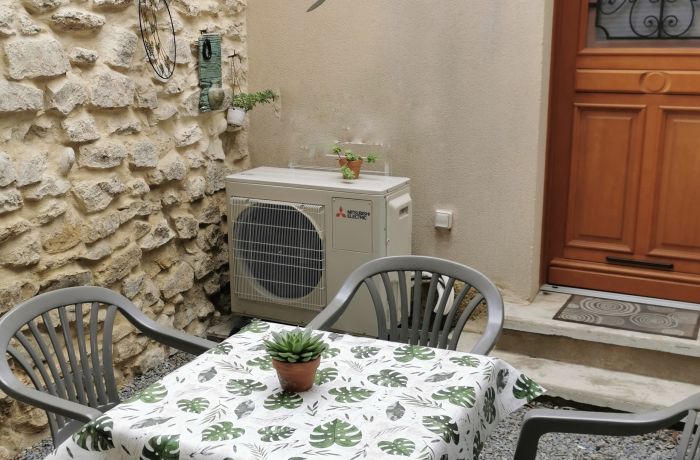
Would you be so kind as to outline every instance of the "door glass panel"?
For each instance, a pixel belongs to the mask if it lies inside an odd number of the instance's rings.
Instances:
[[[599,47],[685,48],[690,47],[700,47],[700,0],[590,0],[588,8],[588,46]]]

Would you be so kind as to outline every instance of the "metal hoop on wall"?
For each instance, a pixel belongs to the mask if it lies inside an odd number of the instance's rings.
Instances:
[[[168,4],[166,0],[139,0],[139,25],[146,55],[157,76],[166,81],[173,75],[176,63],[177,51],[173,19]],[[160,36],[158,25],[158,15],[159,11],[170,25],[163,30],[169,30],[172,53],[170,53],[164,48],[164,44]],[[163,8],[167,14],[167,19],[163,12]]]

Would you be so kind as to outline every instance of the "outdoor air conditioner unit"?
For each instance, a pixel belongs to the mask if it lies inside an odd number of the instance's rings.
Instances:
[[[356,180],[344,182],[337,171],[260,167],[229,176],[225,179],[229,210],[229,237],[232,307],[234,313],[281,322],[302,325],[308,322],[330,302],[350,273],[363,263],[383,256],[411,254],[412,212],[408,178],[367,174]],[[376,334],[375,312],[367,292],[362,289],[334,328],[342,331],[370,335]]]

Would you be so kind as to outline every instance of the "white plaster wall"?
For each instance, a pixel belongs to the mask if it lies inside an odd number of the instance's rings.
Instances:
[[[256,0],[248,3],[250,88],[279,88],[283,97],[279,115],[268,108],[255,109],[251,118],[249,147],[254,164],[284,166],[293,163],[333,164],[321,155],[336,139],[379,144],[393,174],[411,177],[414,202],[414,252],[454,259],[482,270],[502,288],[523,299],[531,298],[538,288],[552,0],[330,0],[312,13],[304,12],[310,1]],[[431,218],[436,208],[452,209],[456,220],[452,232],[436,231]]]

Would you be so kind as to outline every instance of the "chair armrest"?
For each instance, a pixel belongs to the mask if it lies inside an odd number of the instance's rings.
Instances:
[[[17,400],[48,411],[54,413],[85,423],[89,422],[103,415],[99,410],[34,389],[23,384],[10,372],[0,372],[0,388],[9,396]],[[10,369],[0,369],[0,371],[5,371]]]
[[[639,414],[611,413],[565,410],[535,409],[527,413],[524,419],[517,445],[514,460],[535,460],[537,447],[541,435],[552,432],[616,436],[631,436],[654,432],[667,427],[683,419],[691,408],[700,404],[700,393],[686,399],[670,407],[656,411]]]
[[[125,316],[143,333],[148,336],[157,340],[162,343],[180,350],[196,355],[201,354],[216,346],[216,343],[202,338],[187,334],[169,327],[162,325],[151,319],[142,312],[133,306],[124,307],[120,306],[121,313]]]

